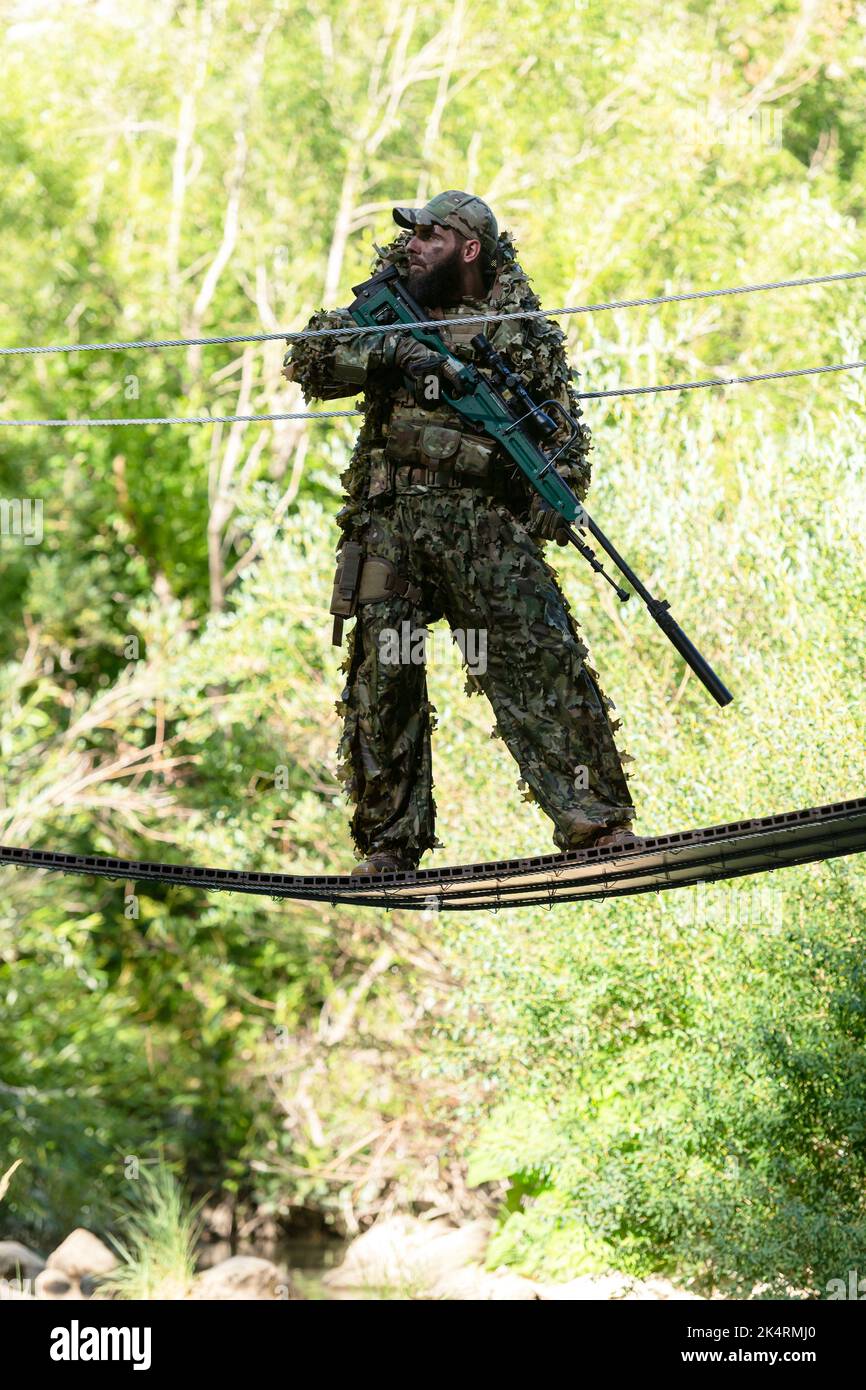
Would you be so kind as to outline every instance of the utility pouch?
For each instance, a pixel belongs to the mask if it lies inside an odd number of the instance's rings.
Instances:
[[[359,604],[381,601],[394,595],[407,598],[412,603],[418,603],[422,596],[421,589],[399,574],[392,562],[382,557],[370,556],[365,558],[363,545],[357,542],[346,542],[341,546],[329,611],[334,617],[332,644],[338,646],[342,644],[344,620],[355,615]]]
[[[400,463],[408,462],[416,464],[420,440],[421,426],[411,420],[399,419],[392,422],[384,450],[387,459]]]
[[[492,461],[497,452],[498,445],[495,441],[464,433],[458,457],[459,468],[466,477],[479,480],[490,480],[493,476]]]
[[[439,426],[431,425],[422,429],[419,443],[420,447],[419,460],[422,465],[435,471],[437,478],[437,486],[448,486],[453,478],[456,462],[462,439],[462,433],[458,430]]]
[[[442,426],[428,425],[421,430],[419,444],[423,463],[428,467],[437,468],[455,456],[459,450],[463,436],[461,431]]]
[[[340,549],[329,612],[334,616],[332,644],[338,646],[342,645],[343,623],[345,618],[352,617],[355,613],[357,605],[364,549],[361,543],[345,540]]]
[[[493,474],[492,463],[499,450],[496,441],[449,427],[430,424],[416,418],[399,418],[392,422],[385,448],[385,458],[400,466],[409,465],[429,470],[440,486],[448,486],[452,479],[461,478],[467,483],[491,481]],[[428,484],[433,482],[433,477],[427,479]]]
[[[399,575],[393,563],[384,557],[368,556],[364,563],[357,601],[358,604],[381,601],[394,595],[407,598],[412,602],[418,602],[421,597],[421,589],[417,586],[413,585],[404,577]]]

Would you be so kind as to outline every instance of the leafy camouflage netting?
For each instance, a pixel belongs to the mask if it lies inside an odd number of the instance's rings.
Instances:
[[[362,406],[365,416],[349,466],[341,478],[350,504],[340,515],[341,525],[347,526],[353,517],[366,524],[367,515],[357,516],[357,502],[366,514],[371,451],[382,447],[382,428],[391,411],[394,398],[394,376],[364,382],[371,363],[377,365],[387,335],[358,333],[351,338],[302,339],[291,344],[286,360],[292,362],[294,379],[301,384],[306,401],[338,399],[354,393],[354,387],[366,386]],[[537,399],[556,398],[581,425],[582,434],[558,459],[557,468],[582,501],[589,490],[591,437],[574,390],[573,374],[564,350],[565,333],[551,320],[533,318],[492,323],[484,331],[493,345],[522,376],[530,393]],[[498,270],[491,294],[484,300],[466,299],[448,318],[464,313],[511,312],[540,309],[540,302],[519,262],[509,232],[499,234]],[[512,484],[510,504],[517,518],[527,522],[534,494],[518,468],[509,461],[503,462]],[[373,261],[371,275],[393,263],[403,274],[409,270],[405,247],[412,232],[401,232]],[[352,327],[352,321],[345,309],[319,311],[308,321],[307,330]],[[462,360],[473,361],[475,354],[467,340],[485,326],[473,325],[464,342],[454,342],[453,350]],[[436,417],[466,432],[466,422],[443,403]]]
[[[361,853],[390,850],[413,862],[436,843],[431,744],[436,711],[428,699],[423,659],[385,660],[383,642],[405,629],[415,633],[444,616],[452,628],[484,635],[485,669],[468,667],[467,690],[487,694],[496,715],[496,727],[519,766],[526,799],[535,799],[554,822],[559,849],[580,843],[588,825],[628,824],[634,812],[605,699],[569,607],[535,537],[540,500],[517,465],[444,401],[424,405],[393,366],[393,335],[360,331],[350,337],[296,340],[287,357],[307,399],[334,399],[363,389],[363,423],[343,481],[346,497],[338,518],[345,538],[362,543],[366,556],[390,562],[395,573],[412,586],[412,594],[393,593],[359,604],[344,669],[347,681],[336,707],[343,720],[338,772],[355,807],[350,829]],[[580,419],[561,329],[549,319],[529,318],[490,323],[485,334],[538,401],[553,398]],[[485,299],[467,298],[446,313],[448,346],[465,362],[476,358],[471,339],[483,326],[459,323],[462,316],[540,308],[508,234],[500,234],[496,280]],[[441,465],[450,452],[459,461],[462,479],[478,469],[476,486],[396,482],[397,467]],[[590,481],[589,430],[582,429],[556,465],[582,501]],[[408,272],[406,230],[375,258],[372,274],[391,264]],[[346,309],[314,314],[309,328],[352,326]]]

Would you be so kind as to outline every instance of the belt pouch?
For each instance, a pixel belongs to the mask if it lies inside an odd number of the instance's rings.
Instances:
[[[354,615],[357,604],[357,598],[363,558],[363,547],[359,542],[345,541],[340,549],[329,611],[334,617],[332,644],[338,646],[342,644],[343,625],[344,619]]]

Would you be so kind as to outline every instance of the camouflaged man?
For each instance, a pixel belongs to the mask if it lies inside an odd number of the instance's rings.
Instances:
[[[352,335],[299,339],[287,352],[283,374],[301,384],[306,399],[336,399],[364,390],[364,422],[348,469],[342,476],[347,498],[338,518],[343,533],[332,606],[338,643],[344,617],[356,615],[345,664],[346,684],[337,707],[343,718],[339,771],[355,808],[350,827],[356,847],[365,857],[354,873],[414,869],[424,851],[436,845],[431,748],[434,709],[428,700],[425,668],[415,643],[394,659],[393,634],[417,633],[444,616],[453,631],[486,635],[486,660],[468,668],[467,691],[483,691],[493,707],[498,732],[514,757],[529,792],[555,824],[554,843],[561,849],[629,841],[634,810],[604,697],[554,572],[543,559],[541,544],[556,537],[561,524],[502,448],[441,400],[428,351],[406,332],[378,333],[356,330]],[[471,338],[482,329],[538,401],[554,397],[579,418],[560,328],[541,317],[462,325],[461,317],[540,308],[511,244],[486,203],[462,191],[436,195],[423,209],[394,208],[394,219],[405,230],[380,255],[373,272],[393,263],[429,317],[443,319],[445,344],[464,362],[475,359]],[[589,484],[589,431],[584,428],[556,465],[583,501]],[[321,312],[311,318],[309,330],[352,325],[346,311]]]

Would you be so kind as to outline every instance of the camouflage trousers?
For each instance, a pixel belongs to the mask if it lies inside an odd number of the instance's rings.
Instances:
[[[635,813],[607,710],[614,707],[601,691],[555,575],[534,539],[505,507],[474,488],[418,488],[398,494],[384,511],[376,512],[356,539],[364,541],[367,555],[385,558],[422,593],[419,601],[395,595],[359,606],[349,641],[346,684],[337,707],[344,719],[339,751],[340,775],[355,806],[350,831],[361,854],[390,849],[416,858],[436,844],[431,747],[435,710],[428,698],[424,660],[406,660],[406,642],[396,660],[395,634],[416,632],[444,615],[452,630],[467,633],[486,634],[486,662],[475,660],[466,681],[489,697],[501,735],[533,797],[555,824],[554,841],[560,849],[568,848],[567,825],[575,813],[599,824],[628,822]]]

